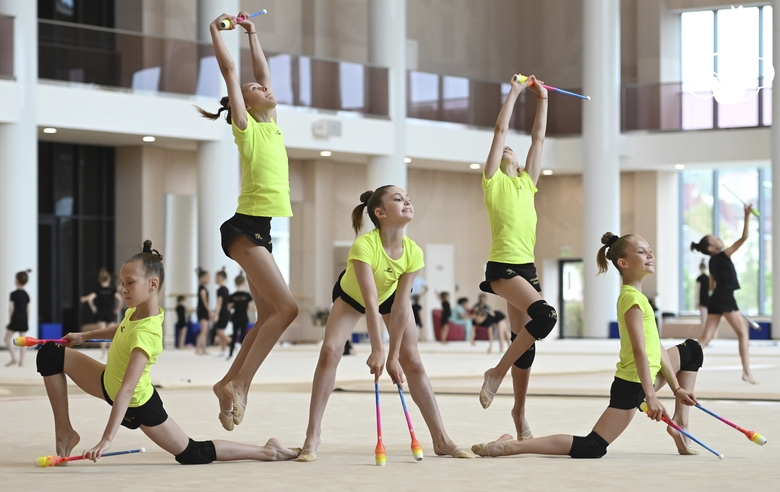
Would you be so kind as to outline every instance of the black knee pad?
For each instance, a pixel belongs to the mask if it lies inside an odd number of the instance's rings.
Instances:
[[[525,326],[526,330],[536,339],[541,340],[547,337],[554,327],[557,321],[557,311],[543,300],[538,300],[529,306],[527,312],[531,319]]]
[[[535,343],[533,343],[526,352],[523,353],[513,364],[520,369],[526,370],[531,367],[535,359]],[[511,341],[514,341],[517,336],[514,332],[511,335]]]
[[[680,370],[685,371],[697,372],[703,364],[703,352],[699,343],[695,340],[691,339],[687,339],[682,343],[677,345],[680,357]]]
[[[37,371],[43,376],[50,376],[62,373],[64,370],[65,347],[50,342],[41,346],[38,352],[36,359]]]
[[[195,441],[190,438],[186,449],[180,454],[175,456],[176,461],[181,464],[188,465],[208,464],[216,460],[216,452],[215,447],[212,441]]]
[[[573,458],[600,458],[607,454],[608,443],[599,435],[597,433],[592,431],[587,437],[574,436],[571,450],[570,451],[569,456]]]

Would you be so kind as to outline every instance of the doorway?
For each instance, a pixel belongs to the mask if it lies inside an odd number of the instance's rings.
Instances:
[[[582,338],[583,334],[583,261],[580,259],[561,259],[559,262],[559,269],[560,275],[559,279],[560,293],[559,302],[560,308],[559,315],[559,319],[561,338]]]

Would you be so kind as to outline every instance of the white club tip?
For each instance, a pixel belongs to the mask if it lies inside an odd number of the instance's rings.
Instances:
[[[586,100],[589,100],[590,102],[591,98],[590,96],[586,96]]]
[[[145,453],[146,451],[147,450],[143,447],[141,448],[140,449],[140,453]]]
[[[262,14],[266,14],[268,13],[267,9],[263,9],[259,12]]]
[[[723,454],[719,454],[718,456],[720,460],[724,459],[724,455]]]

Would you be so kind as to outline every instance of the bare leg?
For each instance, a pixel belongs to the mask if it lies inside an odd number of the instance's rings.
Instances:
[[[446,344],[447,342],[448,335],[449,331],[449,322],[442,324],[440,332],[440,340],[442,344]]]
[[[720,314],[708,314],[704,329],[701,335],[698,340],[703,349],[706,347],[714,337],[719,323],[722,315]]]
[[[22,346],[24,347],[19,347],[19,360],[18,364],[20,368],[21,367],[23,366],[24,357],[26,352],[26,347]]]
[[[226,376],[221,380],[226,383],[221,385],[233,400],[233,420],[237,426],[243,419],[249,388],[253,378],[260,366],[283,333],[298,315],[298,307],[283,278],[271,254],[265,248],[257,246],[244,235],[236,235],[230,245],[230,256],[237,261],[247,274],[251,291],[260,311],[261,307],[256,301],[261,298],[265,304],[263,311],[267,314],[261,325],[258,313],[258,322],[247,337],[248,343],[244,344]],[[239,370],[234,376],[234,369]]]
[[[206,355],[207,353],[206,346],[207,336],[209,328],[209,321],[204,319],[199,320],[200,330],[196,340],[196,355]]]
[[[104,342],[100,342],[100,347],[101,351],[100,358],[103,359],[106,357],[107,348],[107,344]],[[107,326],[106,322],[100,320],[97,324],[97,329],[100,330],[105,329]]]
[[[680,371],[680,358],[678,346],[674,346],[667,350],[671,364],[672,370],[676,375],[679,385],[690,392],[694,390],[696,379],[698,373],[690,371]],[[690,439],[670,426],[667,426],[667,431],[673,439],[679,454],[684,455],[699,455],[698,451],[691,446]],[[690,407],[680,403],[675,400],[675,408],[673,420],[677,425],[686,430],[689,430],[689,415]],[[661,374],[659,373],[656,379],[655,387],[656,391],[663,387],[667,383]]]
[[[489,344],[487,351],[488,355],[492,353],[492,349],[494,337],[493,333],[494,329],[497,329],[496,325],[491,325],[493,326],[488,326],[486,327],[488,336]],[[476,325],[474,328],[476,332]]]
[[[750,368],[749,341],[749,331],[747,322],[739,311],[734,311],[724,314],[727,320],[734,330],[738,337],[739,343],[739,352],[743,369],[742,380],[751,384],[757,384],[752,375]]]
[[[489,369],[485,372],[485,378],[480,395],[480,402],[485,409],[489,407],[504,377],[514,363],[535,341],[534,337],[529,334],[524,326],[520,327],[511,326],[518,335],[509,346],[496,367]],[[533,303],[543,298],[523,277],[515,277],[510,279],[502,279],[492,283],[493,290],[507,301],[507,306],[510,310],[510,325],[512,325],[511,307],[521,312],[526,312],[528,307]]]
[[[432,387],[426,373],[418,351],[415,326],[413,318],[410,313],[401,343],[399,361],[403,369],[412,398],[417,405],[429,429],[433,441],[434,451],[437,455],[450,455],[457,458],[474,458],[473,454],[467,450],[460,448],[450,439],[444,427]],[[390,315],[384,315],[384,322],[389,327]]]
[[[706,306],[700,305],[699,306],[700,315],[702,331],[703,332],[706,325],[706,321],[708,316],[708,309]]]
[[[511,344],[510,332],[507,320],[502,320],[497,324],[498,329],[499,347],[500,350],[503,354],[505,343],[507,347]]]
[[[327,403],[335,383],[336,371],[343,354],[344,346],[346,340],[362,315],[339,298],[334,303],[326,325],[324,338],[313,380],[308,423],[305,442],[297,461],[309,462],[316,460],[316,454],[320,441],[322,420]]]
[[[10,355],[12,359],[6,365],[6,367],[14,365],[18,363],[15,352],[15,348],[13,344],[13,338],[14,332],[6,329],[5,344]]]
[[[227,346],[229,342],[229,338],[225,334],[225,329],[217,329],[216,334],[219,343],[220,351],[223,355],[226,350]]]
[[[179,339],[178,348],[181,349],[185,348],[186,339],[187,331],[187,327],[179,329]]]
[[[526,440],[534,438],[530,427],[525,418],[525,406],[527,398],[527,391],[531,372],[531,368],[525,369],[521,369],[515,366],[514,361],[511,370],[513,385],[514,404],[511,414],[516,430],[517,440]],[[516,327],[518,331],[528,323],[530,319],[526,312],[520,310],[507,303],[507,310],[509,322],[511,326]]]

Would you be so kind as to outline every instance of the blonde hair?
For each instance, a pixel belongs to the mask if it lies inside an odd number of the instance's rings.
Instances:
[[[608,269],[608,259],[620,273],[621,271],[617,263],[618,259],[626,257],[628,253],[626,249],[630,242],[628,239],[634,234],[627,234],[623,236],[618,236],[610,232],[606,232],[601,239],[602,247],[598,250],[596,259],[599,271],[598,274],[604,274]]]

